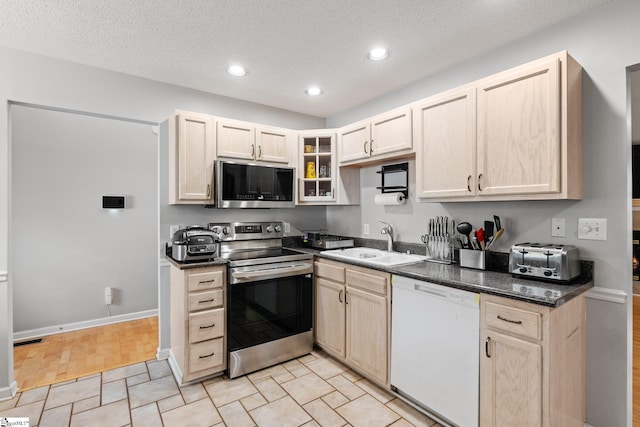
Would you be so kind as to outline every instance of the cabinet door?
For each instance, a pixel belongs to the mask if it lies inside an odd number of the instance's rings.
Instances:
[[[387,307],[387,298],[347,286],[347,344],[346,359],[378,381],[385,384],[388,382],[388,363],[389,339],[388,325],[389,315]]]
[[[561,147],[560,122],[560,63],[558,58],[549,61],[515,69],[498,75],[494,78],[483,82],[478,88],[478,110],[477,137],[479,161],[478,166],[478,195],[514,194],[533,194],[556,193],[560,191],[560,151]]]
[[[200,114],[187,112],[182,112],[177,115],[178,139],[177,161],[178,165],[178,201],[194,201],[207,203],[213,201],[212,181],[213,177],[213,166],[215,147],[214,121],[212,117]]]
[[[371,121],[371,129],[370,154],[377,157],[412,149],[413,145],[411,110],[412,109],[408,107],[397,109],[375,117]]]
[[[218,120],[217,127],[217,156],[222,157],[228,157],[240,159],[254,160],[256,154],[255,135],[255,128],[250,124],[245,122],[229,120]]]
[[[284,130],[269,128],[256,128],[256,151],[255,156],[256,160],[268,162],[285,163],[289,163],[289,157],[288,134]]]
[[[487,339],[486,343],[482,343],[480,369],[481,382],[480,399],[481,427],[504,427],[508,426],[521,427],[540,427],[542,423],[542,349],[541,345],[522,340],[499,333],[492,332],[484,335]]]
[[[345,294],[345,285],[320,278],[316,278],[316,318],[315,333],[317,343],[343,357],[345,356],[345,306],[344,302]]]
[[[427,99],[422,103],[414,107],[414,139],[416,143],[416,176],[417,198],[437,198],[466,197],[475,195],[476,161],[475,118],[475,89],[465,88]]]
[[[339,160],[341,164],[357,160],[368,158],[370,155],[370,125],[369,121],[364,121],[339,129],[339,144],[338,142],[340,153]]]

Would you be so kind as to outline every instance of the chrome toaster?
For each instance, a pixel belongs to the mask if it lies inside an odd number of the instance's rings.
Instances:
[[[509,270],[513,275],[555,282],[568,282],[581,274],[579,254],[578,248],[572,245],[546,244],[540,243],[518,243],[512,246],[509,261]]]

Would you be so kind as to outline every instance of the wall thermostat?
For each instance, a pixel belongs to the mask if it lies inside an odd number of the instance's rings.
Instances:
[[[102,196],[102,209],[125,209],[125,196]]]

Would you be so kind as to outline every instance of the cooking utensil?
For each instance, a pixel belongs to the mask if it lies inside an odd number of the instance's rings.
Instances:
[[[476,232],[476,237],[481,250],[484,251],[485,249],[485,237],[483,228],[479,228]]]
[[[473,228],[470,223],[466,222],[462,222],[457,225],[457,231],[461,234],[465,236],[469,239],[469,244],[471,244],[471,233],[473,229]]]
[[[500,217],[496,215],[493,215],[495,226],[496,233],[501,229],[502,229]]]
[[[494,234],[494,223],[491,221],[484,221],[484,228],[485,242],[489,242]]]
[[[504,229],[502,228],[497,231],[497,232],[490,243],[487,247],[487,249],[491,247],[504,233]]]

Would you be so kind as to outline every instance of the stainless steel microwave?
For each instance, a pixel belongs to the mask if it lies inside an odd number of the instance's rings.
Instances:
[[[295,180],[295,169],[290,167],[237,162],[233,161],[218,161],[216,167],[216,203],[218,208],[295,208],[295,190],[294,186]]]

